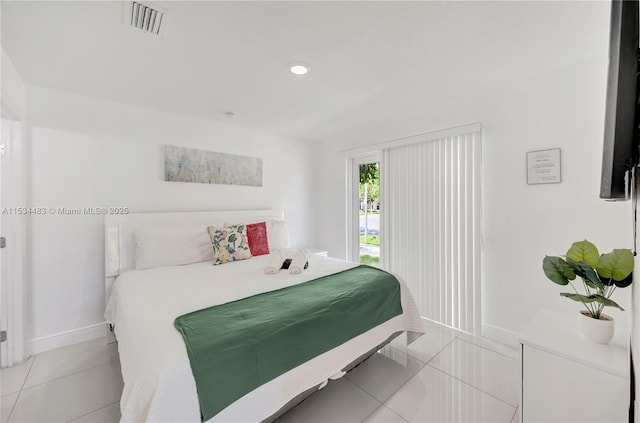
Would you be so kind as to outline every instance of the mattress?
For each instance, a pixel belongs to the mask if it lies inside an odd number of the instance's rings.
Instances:
[[[218,266],[205,262],[188,265],[129,271],[116,278],[104,317],[113,324],[118,343],[124,387],[121,402],[122,421],[187,422],[200,422],[200,415],[196,387],[183,338],[174,327],[174,319],[189,312],[301,283],[357,266],[357,264],[314,255],[309,257],[309,268],[299,275],[292,275],[285,271],[275,275],[264,275],[263,270],[268,260],[268,255]],[[299,394],[331,378],[341,377],[343,368],[397,331],[424,332],[424,327],[414,302],[405,284],[400,279],[403,313],[341,345],[287,372],[252,391],[226,408],[208,421],[215,422],[258,422],[274,414]]]

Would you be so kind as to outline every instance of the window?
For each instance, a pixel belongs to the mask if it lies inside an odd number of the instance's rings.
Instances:
[[[381,182],[380,176],[381,172],[380,154],[372,154],[351,160],[351,187],[349,191],[351,208],[350,212],[351,222],[349,229],[350,237],[350,260],[374,266],[381,267],[381,215],[383,211],[381,205],[381,192],[380,188]]]

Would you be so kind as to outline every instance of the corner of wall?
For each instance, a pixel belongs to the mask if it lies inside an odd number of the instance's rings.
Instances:
[[[517,348],[519,347],[519,334],[487,323],[482,323],[482,336],[496,342],[510,347]]]
[[[15,66],[3,48],[1,48],[0,66],[2,69],[0,85],[0,103],[2,110],[2,115],[16,119],[24,120],[26,116],[26,87]]]

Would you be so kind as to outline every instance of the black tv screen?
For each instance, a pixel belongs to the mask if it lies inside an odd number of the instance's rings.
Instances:
[[[613,0],[611,6],[611,18],[609,64],[607,91],[603,158],[600,197],[604,199],[619,200],[629,199],[630,188],[630,171],[638,162],[638,132],[637,127],[638,91],[639,10],[638,0],[619,1]]]

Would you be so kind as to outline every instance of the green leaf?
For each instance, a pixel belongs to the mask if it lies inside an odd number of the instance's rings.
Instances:
[[[565,262],[566,261],[568,265],[570,265],[574,272],[576,276],[583,278],[587,278],[585,274],[582,270],[578,262],[575,261],[569,258],[565,258]]]
[[[586,240],[582,241],[574,242],[570,248],[567,252],[566,257],[577,262],[585,262],[593,268],[597,267],[600,254],[594,244]]]
[[[237,235],[234,233],[229,236],[228,241],[230,243],[234,243],[237,239]]]
[[[379,180],[380,176],[380,171],[378,163],[368,163],[359,165],[359,172],[360,184],[363,185],[368,183],[372,184]]]
[[[575,301],[581,302],[585,304],[590,303],[597,301],[594,297],[594,295],[587,296],[579,294],[573,293],[560,293],[561,296],[566,297]]]
[[[599,294],[594,294],[587,296],[579,294],[571,293],[560,293],[561,296],[586,304],[596,302],[604,305],[605,306],[616,307],[623,311],[625,310],[615,302]]]
[[[596,271],[590,266],[585,262],[579,262],[578,264],[580,268],[584,274],[585,283],[592,288],[604,289],[605,285],[600,279]]]
[[[562,258],[554,256],[545,256],[543,263],[543,270],[546,276],[553,282],[560,285],[568,285],[570,280],[574,280],[576,276],[573,270]]]
[[[621,281],[614,281],[613,283],[618,287],[623,288],[628,286],[632,283],[633,279],[633,271],[628,277]]]
[[[601,295],[597,294],[592,296],[595,297],[595,301],[604,305],[604,306],[615,307],[621,310],[621,311],[625,311],[622,307],[612,300]]]
[[[627,249],[615,249],[610,253],[604,254],[600,257],[596,268],[601,278],[610,278],[616,281],[623,281],[630,275],[633,270],[634,264],[634,258],[632,252]]]
[[[581,266],[581,264],[586,262],[577,262],[566,257],[567,264],[570,265],[576,276],[582,278],[589,288],[598,289],[597,285],[591,281],[590,281],[585,272]],[[590,268],[587,263],[586,266]]]

